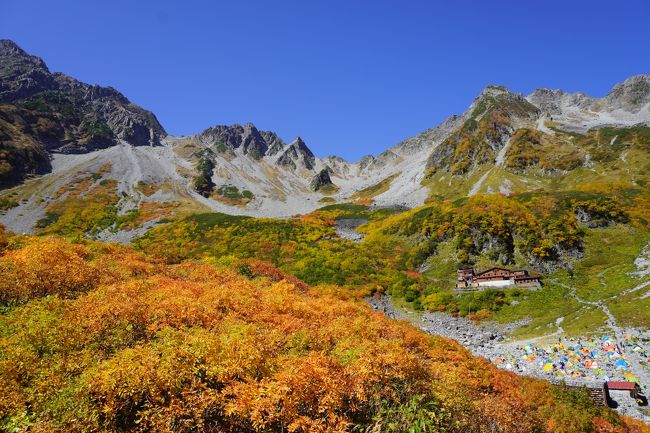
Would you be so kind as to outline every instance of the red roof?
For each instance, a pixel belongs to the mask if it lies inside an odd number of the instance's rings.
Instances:
[[[493,267],[477,273],[476,275],[479,276],[484,274],[490,271],[497,270],[501,270],[509,272],[514,272],[509,269],[501,267]]]
[[[638,385],[634,382],[612,381],[608,381],[610,382],[606,382],[606,387],[610,390],[622,390],[631,391],[635,389]]]

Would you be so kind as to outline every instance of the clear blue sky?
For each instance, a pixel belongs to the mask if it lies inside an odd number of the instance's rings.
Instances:
[[[453,113],[462,113],[484,86],[492,82],[526,94],[538,87],[561,88],[603,97],[613,85],[631,75],[650,72],[650,2],[646,0],[446,1],[395,0],[207,1],[91,1],[3,1],[0,14],[0,37],[13,39],[26,50],[45,59],[51,70],[64,72],[83,81],[116,87],[133,101],[155,112],[164,127],[172,134],[192,134],[214,124],[254,122],[258,127],[275,131],[287,141],[300,134],[317,155],[338,154],[353,160],[367,153],[376,154],[407,137],[434,126]]]

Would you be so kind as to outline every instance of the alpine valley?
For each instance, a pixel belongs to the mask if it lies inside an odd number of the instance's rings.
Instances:
[[[316,156],[300,136],[289,142],[252,124],[211,126],[192,136],[170,136],[154,115],[113,88],[87,84],[55,71],[8,39],[0,43],[0,431],[371,432],[648,432],[649,408],[628,396],[615,400],[618,413],[591,400],[606,381],[635,382],[642,397],[650,385],[650,75],[630,76],[601,98],[540,88],[526,96],[490,84],[471,102],[467,110],[376,155],[352,163],[337,156]],[[458,291],[458,269],[519,269],[542,282],[539,287],[492,287]]]

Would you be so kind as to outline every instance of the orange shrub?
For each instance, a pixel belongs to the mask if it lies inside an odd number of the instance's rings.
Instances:
[[[250,270],[251,275],[255,277],[265,277],[275,282],[285,280],[301,290],[305,291],[309,288],[306,283],[299,279],[282,271],[270,263],[265,261],[254,259],[244,259],[239,261],[240,269],[246,269]]]
[[[13,300],[22,301],[37,297],[53,294],[64,296],[69,296],[77,292],[87,291],[94,286],[98,278],[98,270],[88,262],[91,253],[85,246],[68,243],[58,238],[31,238],[22,249],[7,252],[0,260],[0,274],[4,275],[0,283],[0,302],[5,302]]]

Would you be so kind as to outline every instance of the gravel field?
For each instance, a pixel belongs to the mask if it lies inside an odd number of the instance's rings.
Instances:
[[[356,219],[344,218],[336,221],[335,229],[336,233],[340,238],[357,242],[361,241],[363,239],[364,235],[356,231],[356,228],[366,223],[368,221],[365,219]]]

